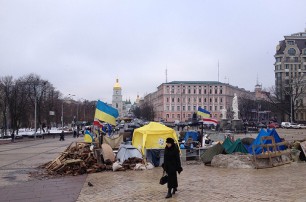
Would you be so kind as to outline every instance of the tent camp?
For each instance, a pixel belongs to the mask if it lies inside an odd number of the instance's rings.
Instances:
[[[166,145],[166,139],[169,138],[173,138],[178,145],[178,143],[177,136],[175,131],[173,129],[159,123],[154,122],[150,122],[149,124],[137,129],[135,129],[133,134],[132,145],[141,151],[144,156],[145,154],[145,149],[164,149]]]
[[[116,160],[120,162],[121,163],[125,162],[124,161],[129,159],[130,158],[136,157],[138,158],[142,158],[142,155],[140,151],[136,148],[131,145],[121,145],[116,156]]]
[[[248,152],[251,154],[253,154],[252,147],[254,145],[267,144],[271,144],[271,140],[264,140],[262,143],[261,141],[262,137],[267,136],[273,136],[275,140],[275,143],[278,143],[282,141],[275,129],[264,131],[266,130],[262,129],[261,130],[256,138],[253,142],[248,148]],[[258,154],[262,153],[263,148],[261,147],[257,147],[255,150],[255,154]],[[280,145],[279,150],[285,150],[286,148],[285,146],[281,146]]]

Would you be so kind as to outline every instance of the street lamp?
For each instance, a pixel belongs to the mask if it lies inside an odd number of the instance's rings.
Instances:
[[[62,115],[61,119],[62,123],[62,129],[63,131],[64,119],[63,115],[64,109],[63,108],[65,100],[66,99],[67,100],[72,98],[70,97],[76,96],[74,95],[68,94],[68,97],[65,98],[62,103]]]

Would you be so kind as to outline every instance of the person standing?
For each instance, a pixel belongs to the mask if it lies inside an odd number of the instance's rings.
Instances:
[[[181,166],[179,149],[177,144],[175,144],[174,139],[170,138],[166,138],[166,145],[164,155],[164,162],[162,166],[165,172],[167,173],[168,177],[168,182],[167,184],[168,192],[165,198],[171,198],[173,193],[174,195],[177,190],[178,185],[177,176],[177,172],[180,174],[183,170]],[[172,189],[172,194],[171,192]]]
[[[60,135],[60,139],[58,140],[63,141],[65,140],[64,137],[64,132],[63,129]]]

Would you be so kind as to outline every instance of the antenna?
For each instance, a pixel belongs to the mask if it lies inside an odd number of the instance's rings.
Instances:
[[[167,80],[168,82],[168,78],[167,67],[167,63],[166,66],[166,72],[165,70],[166,78],[166,83],[168,83]]]
[[[218,61],[218,83],[219,81],[219,59]]]

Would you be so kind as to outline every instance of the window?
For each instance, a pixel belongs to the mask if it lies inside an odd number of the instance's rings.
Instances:
[[[166,109],[168,112],[170,108],[169,107],[168,105],[166,108]]]
[[[285,66],[285,69],[289,69],[289,65],[287,63]]]
[[[196,106],[194,104],[193,109],[194,110],[196,110]]]
[[[191,114],[188,114],[188,118],[191,118]]]
[[[192,93],[191,92],[190,88],[189,90],[188,88],[188,94]]]
[[[209,102],[210,100],[210,104],[212,102],[212,98],[210,98]]]
[[[286,72],[286,76],[289,76],[289,72]]]
[[[304,55],[306,55],[306,49],[304,49]]]
[[[172,94],[174,94],[174,88],[172,88],[171,91]]]
[[[224,102],[223,101],[222,97],[221,99],[220,97],[220,103]]]
[[[288,41],[288,45],[294,45],[294,41]]]
[[[289,62],[290,61],[290,57],[286,57],[286,62]]]
[[[205,97],[204,100],[205,104],[207,101],[207,99]]]
[[[290,48],[288,51],[288,54],[291,55],[295,55],[296,54],[296,50],[294,48]]]
[[[294,57],[294,62],[298,62],[298,57]]]
[[[169,118],[169,114],[166,114],[166,118]]]
[[[194,89],[194,94],[196,94],[196,89]]]
[[[182,106],[183,111],[185,111],[185,106]]]
[[[216,104],[218,101],[216,97],[215,100]]]
[[[210,110],[212,110],[212,106],[210,106]]]
[[[204,90],[204,94],[207,94],[207,90],[205,88]]]
[[[185,90],[184,88],[182,93],[185,94]]]
[[[177,114],[177,118],[180,119],[180,114]]]
[[[174,106],[173,107],[172,105],[171,110],[174,111]]]
[[[223,108],[223,106],[220,106],[220,110],[224,109]]]
[[[188,102],[190,103],[190,98],[188,98]]]
[[[194,99],[194,102],[196,102],[196,96]]]
[[[167,96],[166,101],[167,102],[169,102],[169,98]]]
[[[217,94],[217,89],[215,87],[215,94]]]
[[[199,98],[199,102],[201,102],[201,98]]]
[[[180,106],[177,106],[177,111],[180,111]]]
[[[212,89],[211,90],[210,88],[209,93],[212,94]]]
[[[185,118],[185,114],[183,114],[183,118]]]
[[[199,94],[201,94],[202,93],[200,88],[199,90]]]
[[[220,94],[222,94],[222,89],[220,89]]]
[[[174,102],[174,98],[172,98],[172,102]]]
[[[177,102],[179,103],[180,102],[180,98],[177,98]]]
[[[172,118],[176,117],[174,116],[176,115],[172,114]]]
[[[215,111],[217,111],[217,106],[215,106]]]
[[[207,106],[204,106],[204,109],[207,109]]]
[[[188,111],[192,110],[191,109],[191,106],[188,106]]]

